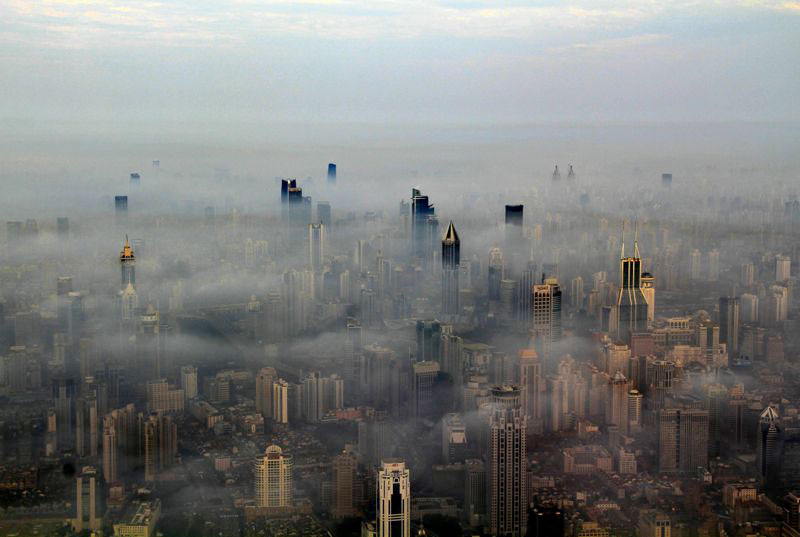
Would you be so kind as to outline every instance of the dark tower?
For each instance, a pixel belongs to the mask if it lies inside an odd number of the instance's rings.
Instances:
[[[459,304],[460,240],[452,221],[451,221],[445,234],[442,240],[442,313],[450,315],[457,315],[459,311]]]
[[[336,164],[334,163],[329,163],[328,165],[327,178],[328,183],[335,184],[336,182]]]
[[[633,256],[626,257],[624,251],[624,230],[620,261],[620,287],[617,300],[618,312],[618,337],[623,341],[628,341],[632,333],[644,331],[647,326],[647,302],[641,288],[641,260],[638,247],[638,230],[636,233]]]
[[[412,243],[412,256],[418,258],[427,259],[430,253],[429,250],[431,245],[428,240],[429,230],[430,226],[428,222],[430,217],[434,216],[435,211],[434,207],[430,205],[428,196],[422,195],[421,191],[417,188],[413,188],[411,201],[412,231],[411,235]]]

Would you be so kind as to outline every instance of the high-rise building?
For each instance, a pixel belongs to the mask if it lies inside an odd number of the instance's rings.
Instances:
[[[126,234],[126,240],[119,257],[121,274],[121,282],[119,294],[120,312],[122,321],[132,321],[135,316],[135,311],[138,306],[138,296],[136,291],[135,268],[135,256]]]
[[[468,521],[473,525],[477,525],[479,519],[486,515],[487,501],[487,491],[486,470],[484,462],[480,459],[469,459],[465,461],[465,494],[464,507]]]
[[[445,415],[442,421],[442,459],[445,464],[451,464],[463,461],[466,454],[467,444],[466,427],[460,415],[454,413]]]
[[[327,229],[330,230],[332,225],[332,218],[331,207],[330,203],[325,201],[317,202],[317,221],[321,224]]]
[[[419,258],[424,260],[428,258],[432,249],[432,244],[429,240],[430,228],[431,227],[430,220],[435,214],[434,206],[430,204],[428,196],[423,195],[418,188],[413,188],[411,199],[411,225],[412,257]]]
[[[128,207],[128,195],[116,195],[114,201],[115,213],[115,217],[117,224],[123,224],[127,223]]]
[[[659,511],[653,510],[642,510],[639,515],[639,530],[638,534],[642,537],[671,537],[671,521],[668,515]]]
[[[520,204],[516,205],[505,205],[505,245],[506,249],[512,252],[520,247],[523,236],[523,224],[524,206]]]
[[[489,262],[487,270],[488,294],[489,301],[498,301],[500,298],[500,293],[501,283],[504,278],[504,261],[503,254],[500,248],[495,247],[490,250],[489,257]]]
[[[197,397],[198,393],[198,385],[197,368],[193,366],[182,366],[180,372],[180,386],[184,393],[185,398],[188,400]]]
[[[546,385],[538,355],[534,349],[521,349],[519,353],[519,383],[521,391],[521,408],[528,421],[528,427],[533,431],[541,431],[545,405]]]
[[[543,279],[541,284],[533,284],[531,301],[532,313],[532,325],[533,335],[539,351],[545,360],[550,358],[554,345],[560,341],[562,335],[561,306],[561,291],[557,279],[553,278]]]
[[[285,424],[289,423],[289,383],[282,379],[278,379],[273,383],[272,406],[272,418],[276,423]]]
[[[663,473],[686,473],[695,472],[700,468],[706,468],[708,461],[708,454],[709,414],[707,410],[670,408],[658,411],[659,443],[659,471]]]
[[[277,377],[277,373],[275,369],[271,367],[267,367],[261,369],[256,376],[255,383],[255,405],[256,411],[266,419],[272,419],[273,401],[272,403],[273,391],[273,384]]]
[[[409,471],[403,461],[395,459],[388,459],[382,461],[377,477],[377,500],[376,513],[378,530],[377,537],[411,537],[411,500],[410,477]]]
[[[773,406],[769,406],[759,416],[756,442],[757,454],[757,466],[759,478],[767,489],[773,489],[780,481],[780,469],[783,429],[779,415]]]
[[[609,395],[607,399],[606,412],[606,425],[616,425],[621,433],[627,434],[629,427],[629,382],[623,373],[619,369],[609,381]]]
[[[92,532],[99,531],[102,525],[103,510],[101,501],[102,495],[99,490],[100,481],[95,468],[91,466],[85,466],[81,473],[76,479],[76,499],[75,503],[76,515],[72,522],[72,529],[77,532],[81,532],[88,530]]]
[[[331,512],[335,518],[342,518],[356,516],[356,511],[354,497],[355,480],[357,467],[357,460],[354,454],[345,450],[333,459],[332,507]]]
[[[740,308],[741,322],[744,324],[758,323],[759,319],[759,297],[753,294],[745,293],[740,296],[740,302],[741,310]]]
[[[140,425],[142,433],[142,448],[144,461],[144,480],[149,481],[155,481],[160,473],[175,463],[177,452],[177,426],[169,415],[151,414],[148,416],[140,415]]]
[[[694,249],[690,252],[689,267],[689,277],[692,282],[697,282],[701,280],[701,276],[702,264],[701,257],[702,255],[699,249]]]
[[[446,315],[458,315],[460,311],[459,297],[460,285],[459,281],[460,271],[460,240],[452,221],[451,221],[445,234],[442,240],[442,313]]]
[[[641,276],[641,290],[647,304],[647,322],[652,323],[655,318],[655,278],[650,272],[643,272]]]
[[[728,353],[730,357],[735,357],[739,347],[739,317],[740,301],[739,297],[732,297],[721,297],[719,301],[719,342],[727,344]]]
[[[775,280],[778,282],[782,282],[789,279],[791,276],[791,257],[783,255],[777,255],[775,261],[776,259]]]
[[[741,265],[740,274],[740,284],[745,287],[751,286],[754,284],[755,270],[754,264],[751,262],[746,262]]]
[[[719,280],[719,260],[720,252],[715,248],[708,252],[708,281],[715,282]]]
[[[329,163],[327,171],[327,179],[328,183],[335,184],[336,182],[337,171],[337,167],[335,163]]]
[[[499,536],[524,536],[527,526],[527,496],[526,421],[520,406],[520,389],[516,386],[494,386],[491,391],[492,399],[489,421],[488,471],[489,513],[491,534]]]
[[[325,254],[324,250],[325,244],[325,225],[318,223],[312,223],[308,225],[308,243],[309,247],[308,262],[309,269],[316,274],[320,273],[322,269]]]
[[[293,461],[291,454],[284,453],[278,445],[271,445],[266,448],[264,455],[256,458],[254,466],[254,489],[256,506],[260,508],[290,508],[293,504],[293,479],[292,475]]]
[[[638,231],[636,231],[633,256],[625,257],[623,236],[620,259],[620,286],[617,298],[617,318],[618,324],[617,337],[623,341],[628,342],[631,334],[645,331],[647,326],[648,308],[645,296],[642,290],[641,277],[641,259],[638,246]]]
[[[440,366],[438,362],[432,361],[424,361],[420,362],[415,362],[412,367],[411,405],[412,415],[416,418],[420,419],[430,416],[434,408],[433,388],[440,371]]]

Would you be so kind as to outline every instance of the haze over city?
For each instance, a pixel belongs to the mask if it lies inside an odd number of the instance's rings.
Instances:
[[[452,536],[794,537],[800,534],[800,303],[796,295],[800,249],[800,3],[792,1],[654,2],[247,0],[219,2],[0,1],[0,476],[0,535],[441,537]]]

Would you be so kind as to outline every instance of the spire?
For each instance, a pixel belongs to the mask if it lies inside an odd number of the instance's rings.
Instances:
[[[128,235],[126,233],[125,241],[125,245],[124,243],[123,249],[120,254],[120,261],[129,261],[134,260],[135,256],[132,248],[129,243]]]
[[[625,255],[624,256],[625,237],[624,239],[625,227],[625,221],[623,218],[622,225],[622,233],[621,248],[620,259],[624,259]]]
[[[635,221],[635,229],[634,250],[634,257],[638,259],[640,256],[638,245],[638,221]]]
[[[444,236],[442,240],[445,242],[455,243],[459,242],[459,237],[455,229],[453,222],[451,220]]]

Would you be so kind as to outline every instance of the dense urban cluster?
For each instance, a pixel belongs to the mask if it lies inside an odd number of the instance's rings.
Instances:
[[[166,163],[154,160],[148,172],[131,173],[127,184],[103,198],[104,210],[6,222],[0,265],[0,535],[409,537],[413,535],[547,537],[800,537],[800,333],[794,262],[800,255],[800,202],[788,192],[742,188],[740,193],[664,172],[596,189],[569,165],[523,188],[464,193],[451,186],[444,213],[419,186],[404,200],[376,200],[374,210],[355,211],[343,202],[311,200],[350,188],[330,163],[325,181],[277,178],[263,182],[271,202],[260,211],[217,200],[203,206],[177,199],[171,209],[147,210],[146,182],[165,174]]]

